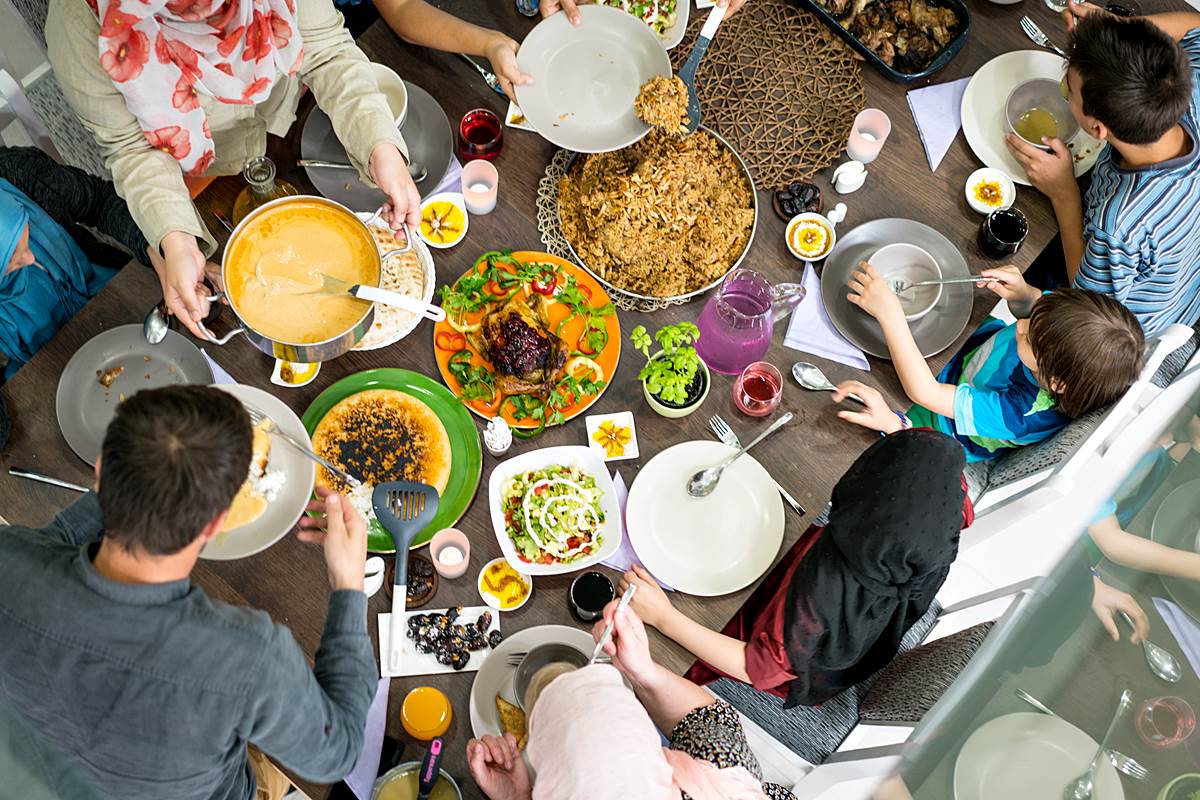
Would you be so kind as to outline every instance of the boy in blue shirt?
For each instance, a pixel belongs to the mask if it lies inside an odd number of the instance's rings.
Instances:
[[[880,393],[869,389],[862,395],[869,405],[863,412],[840,411],[838,417],[886,433],[908,426],[929,427],[956,438],[963,445],[969,461],[989,460],[1007,449],[1037,442],[1058,432],[1070,419],[1109,405],[1119,399],[1141,370],[1145,343],[1141,327],[1130,311],[1110,297],[1079,289],[1062,289],[1047,295],[1028,285],[1015,267],[984,270],[980,279],[1007,302],[1018,321],[1010,325],[989,317],[935,379],[914,340],[898,297],[871,265],[863,262],[850,280],[850,301],[879,320],[899,378],[907,395],[915,404],[906,417],[889,410]],[[868,388],[850,381],[840,387],[834,399]]]

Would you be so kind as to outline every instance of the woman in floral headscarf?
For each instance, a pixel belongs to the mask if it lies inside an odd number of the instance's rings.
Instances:
[[[51,0],[46,28],[49,56],[68,100],[99,143],[117,187],[146,238],[164,257],[155,261],[168,307],[196,334],[205,309],[199,290],[207,257],[217,246],[193,206],[183,177],[239,173],[248,159],[264,154],[267,133],[284,135],[294,120],[303,83],[312,90],[319,105],[327,111],[352,163],[389,198],[385,216],[394,228],[418,225],[420,196],[407,170],[407,150],[365,57],[344,27],[330,0]]]

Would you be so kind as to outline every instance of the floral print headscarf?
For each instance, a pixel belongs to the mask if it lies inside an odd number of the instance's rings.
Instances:
[[[266,100],[279,73],[294,74],[300,67],[304,52],[296,21],[295,0],[88,0],[100,22],[99,45],[100,62],[141,127],[150,145],[173,156],[187,175],[201,175],[212,163],[215,151],[209,124],[197,96],[204,93],[222,103],[253,104]]]

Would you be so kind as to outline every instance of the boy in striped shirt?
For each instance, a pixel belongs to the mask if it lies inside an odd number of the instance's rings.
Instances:
[[[1065,84],[1074,116],[1084,131],[1107,144],[1094,167],[1090,186],[1083,197],[1074,178],[1072,154],[1062,140],[1043,139],[1049,153],[1008,133],[1006,144],[1025,169],[1032,184],[1051,199],[1059,225],[1067,276],[1075,286],[1115,297],[1134,313],[1149,338],[1174,323],[1194,324],[1200,316],[1200,13],[1167,13],[1132,19],[1117,17],[1093,5],[1070,3],[1064,13],[1071,36]]]

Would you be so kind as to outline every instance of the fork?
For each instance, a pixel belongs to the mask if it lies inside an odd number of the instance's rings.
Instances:
[[[1138,780],[1145,781],[1149,779],[1149,770],[1139,762],[1118,751],[1108,750],[1107,754],[1110,762],[1115,769]],[[1024,690],[1017,688],[1015,692],[1019,698],[1041,712],[1049,716],[1057,716],[1051,709],[1039,700]]]
[[[709,421],[709,426],[712,431],[723,444],[740,449],[741,445],[740,439],[724,419],[719,415],[713,415]],[[804,516],[806,512],[800,504],[777,482],[772,479],[778,491],[788,506],[800,516]]]
[[[1029,16],[1023,16],[1020,20],[1020,26],[1029,39],[1043,48],[1050,49],[1066,59],[1065,51],[1053,43],[1040,27]]]
[[[261,410],[247,403],[242,403],[255,427],[265,423],[264,431],[280,438],[286,443],[323,467],[339,478],[349,486],[356,488],[361,486],[362,482],[327,460],[279,429],[273,418]]]

